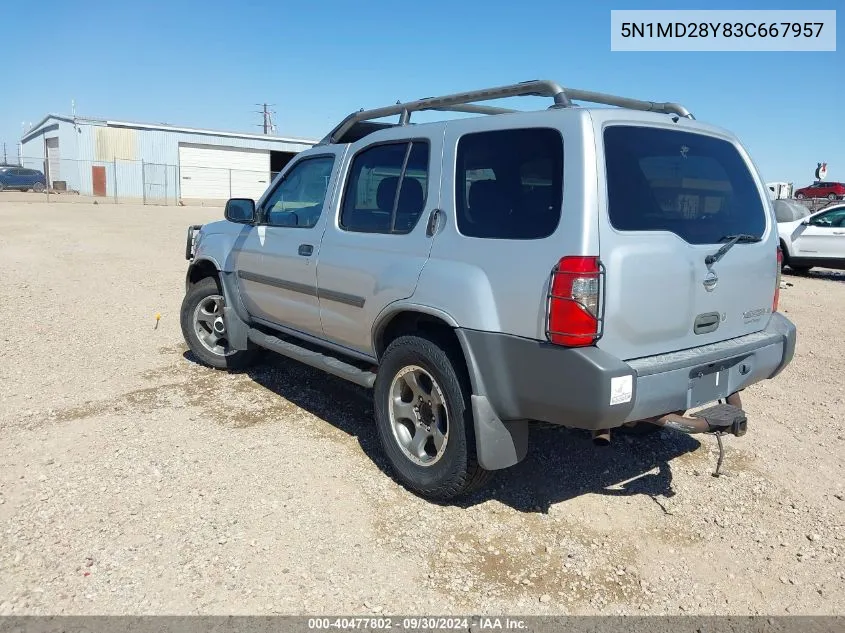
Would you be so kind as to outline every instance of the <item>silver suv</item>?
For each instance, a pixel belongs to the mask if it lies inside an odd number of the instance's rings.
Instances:
[[[493,471],[511,466],[525,458],[531,421],[591,430],[597,441],[610,439],[610,429],[624,426],[741,435],[747,427],[738,392],[755,383],[776,376],[793,358],[796,333],[793,324],[777,311],[781,254],[773,211],[765,185],[745,149],[731,133],[696,121],[684,107],[563,88],[549,80],[414,101],[351,114],[317,145],[297,155],[258,201],[229,199],[223,221],[189,228],[185,255],[190,262],[180,324],[189,347],[199,359],[216,368],[243,368],[262,347],[374,390],[375,418],[383,448],[398,479],[421,496],[448,500],[481,485]],[[552,97],[549,109],[527,112],[478,104],[487,100],[518,96]],[[411,125],[411,113],[425,109],[486,115]],[[617,106],[589,109],[572,101]],[[398,123],[377,121],[398,114]]]

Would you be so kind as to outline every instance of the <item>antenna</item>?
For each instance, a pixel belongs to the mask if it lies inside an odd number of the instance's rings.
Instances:
[[[262,110],[256,112],[263,115],[263,123],[258,125],[263,128],[263,133],[266,135],[271,133],[275,134],[276,129],[272,116],[276,113],[268,108],[276,104],[270,104],[264,103],[255,105],[261,106]]]
[[[75,119],[76,117],[76,113],[75,100],[73,99],[71,100],[71,104],[72,118]]]

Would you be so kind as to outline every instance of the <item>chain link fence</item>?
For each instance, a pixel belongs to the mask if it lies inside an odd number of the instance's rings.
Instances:
[[[9,191],[18,190],[44,197],[50,202],[127,203],[158,205],[197,205],[222,206],[228,198],[236,197],[259,198],[275,178],[278,172],[153,163],[132,160],[92,161],[52,158],[24,157],[9,161],[2,179],[2,189]]]

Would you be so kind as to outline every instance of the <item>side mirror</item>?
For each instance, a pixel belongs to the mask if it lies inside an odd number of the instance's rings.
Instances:
[[[249,224],[253,222],[255,218],[255,203],[253,199],[239,198],[231,198],[226,203],[224,214],[225,219],[232,222]]]

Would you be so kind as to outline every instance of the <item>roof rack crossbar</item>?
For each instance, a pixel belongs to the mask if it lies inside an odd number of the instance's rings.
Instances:
[[[399,125],[408,125],[412,112],[436,110],[483,114],[500,114],[516,112],[518,110],[481,105],[473,102],[523,96],[553,97],[554,103],[551,108],[565,108],[574,106],[571,100],[575,100],[616,106],[624,108],[673,114],[688,118],[694,118],[686,108],[679,104],[645,101],[601,93],[574,89],[565,89],[555,82],[548,80],[533,80],[515,84],[436,97],[430,97],[403,103],[399,102],[395,104],[379,108],[354,112],[342,120],[319,144],[330,144],[336,142],[357,123],[395,115],[400,115]]]

